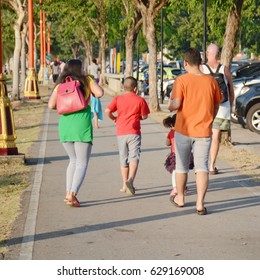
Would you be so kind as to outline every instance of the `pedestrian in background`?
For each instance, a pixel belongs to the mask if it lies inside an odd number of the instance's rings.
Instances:
[[[202,72],[206,74],[210,74],[210,69],[209,71],[208,66],[214,74],[220,65],[218,72],[223,74],[224,78],[228,91],[228,99],[226,102],[220,103],[218,112],[212,126],[213,128],[212,142],[210,151],[210,155],[209,174],[212,175],[218,174],[219,172],[216,166],[216,162],[220,144],[220,137],[221,131],[230,131],[231,127],[231,121],[230,123],[231,116],[231,112],[232,104],[234,100],[234,92],[231,73],[227,66],[221,65],[219,61],[220,55],[219,47],[215,44],[211,43],[208,47],[206,53],[207,61],[207,65],[201,65]]]
[[[137,95],[138,88],[137,87],[137,80],[131,76],[124,79],[124,94],[115,97],[107,107],[105,111],[109,118],[115,122],[116,126],[116,132],[119,152],[121,173],[123,182],[123,186],[120,190],[121,192],[125,192],[130,195],[135,195],[135,191],[134,182],[138,168],[140,158],[141,146],[141,125],[140,120],[143,120],[147,118],[150,111],[145,99]]]
[[[52,75],[53,81],[55,84],[57,80],[60,73],[60,69],[59,64],[57,60],[55,60],[51,67],[52,71]]]
[[[93,139],[93,131],[91,117],[91,111],[90,104],[87,104],[86,109],[69,114],[60,115],[58,128],[60,140],[69,157],[69,162],[66,173],[66,196],[64,201],[69,205],[76,207],[80,207],[80,203],[77,198],[81,186],[85,177],[91,152]],[[72,59],[67,62],[62,73],[61,74],[58,79],[55,87],[49,101],[48,105],[50,109],[55,109],[57,102],[57,91],[60,84],[65,82],[66,77],[70,76],[75,80],[79,80],[84,91],[85,99],[88,100],[91,93],[97,98],[102,97],[104,93],[102,88],[89,76],[85,76],[82,70],[82,62],[77,59]]]
[[[220,101],[222,97],[217,81],[212,77],[208,75],[204,75],[200,70],[201,59],[200,52],[195,49],[191,48],[184,52],[184,67],[187,73],[177,77],[174,83],[172,92],[168,107],[170,111],[177,110],[175,129],[176,179],[177,190],[178,194],[173,198],[173,202],[176,207],[184,207],[185,203],[184,196],[184,190],[187,182],[191,152],[193,149],[195,169],[197,190],[196,212],[200,215],[204,215],[208,213],[204,205],[204,201],[208,185],[208,161],[212,132],[212,123],[217,113]]]
[[[99,121],[102,121],[103,119],[102,106],[100,100],[101,99],[95,98],[95,97],[91,95],[91,105],[92,119],[94,120],[94,124],[95,128],[99,128]],[[92,61],[91,65],[88,68],[88,74],[93,76],[97,83],[99,83],[99,68],[97,62],[98,61],[94,58]]]

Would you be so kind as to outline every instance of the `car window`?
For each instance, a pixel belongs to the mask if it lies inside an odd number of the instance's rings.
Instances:
[[[259,64],[253,65],[251,64],[247,65],[244,67],[237,69],[236,73],[236,77],[248,77],[253,76],[257,74],[260,74],[260,62]]]
[[[176,76],[181,74],[181,69],[174,69],[172,70],[171,71],[172,75],[176,75]]]
[[[158,69],[157,71],[157,75],[160,75],[161,73],[161,69]],[[166,75],[167,74],[165,70],[163,70],[163,75]]]

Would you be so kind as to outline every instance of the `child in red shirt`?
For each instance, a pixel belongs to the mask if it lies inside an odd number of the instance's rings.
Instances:
[[[175,130],[176,114],[173,115],[168,117],[163,120],[163,124],[166,128],[170,128],[170,130],[167,136],[166,141],[166,146],[170,146],[171,147],[171,151],[168,155],[164,164],[167,171],[171,173],[172,175],[172,189],[170,193],[170,200],[172,203],[172,200],[177,193],[176,183],[175,174],[176,157],[175,156],[174,137]],[[194,165],[193,160],[193,155],[190,161],[190,169],[193,169]],[[187,186],[185,189],[185,194],[187,194],[188,190]]]

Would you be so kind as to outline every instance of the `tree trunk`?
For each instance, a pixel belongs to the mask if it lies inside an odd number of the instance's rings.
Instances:
[[[228,67],[230,67],[232,61],[233,55],[233,51],[235,47],[236,40],[236,36],[239,26],[241,14],[241,12],[244,0],[237,0],[233,2],[235,4],[232,8],[228,16],[225,33],[224,37],[224,41],[222,50],[221,59],[221,63],[227,66]]]
[[[20,57],[22,44],[21,39],[21,33],[22,27],[26,13],[27,13],[27,1],[15,0],[12,1],[8,0],[2,0],[3,3],[5,3],[10,6],[11,9],[15,12],[17,17],[16,21],[14,25],[15,39],[15,45],[13,59],[13,77],[12,75],[13,83],[13,89],[11,95],[11,99],[14,99],[20,96],[19,85],[19,71]]]
[[[157,48],[155,32],[155,25],[152,18],[148,16],[146,24],[147,23],[146,31],[144,35],[146,39],[148,47],[149,55],[149,104],[151,112],[156,112],[160,110],[158,98],[157,83]]]
[[[151,15],[147,14],[145,18],[143,16],[143,35],[147,43],[149,54],[149,69],[148,73],[149,77],[149,103],[150,111],[152,112],[156,112],[160,110],[158,97],[157,88],[157,74],[156,76],[157,69],[157,51],[156,42],[155,29],[155,25],[154,20]]]
[[[106,59],[105,55],[106,47],[106,33],[105,31],[101,34],[100,43],[101,60],[101,72],[100,83],[103,84],[104,82],[104,77],[106,66]]]
[[[15,45],[13,58],[13,90],[11,96],[13,100],[19,97],[20,93],[19,92],[19,70],[20,58],[22,43],[20,30],[21,28],[21,26],[18,21],[17,21],[15,25]]]
[[[83,68],[84,66],[84,70],[87,74],[88,70],[88,67],[90,64],[93,58],[93,48],[92,43],[83,36],[82,36],[81,40],[85,50],[85,55],[84,64]]]
[[[157,74],[156,76],[157,68],[157,49],[155,29],[155,20],[159,12],[170,0],[163,0],[159,1],[155,0],[133,0],[136,6],[142,14],[143,24],[143,35],[147,43],[148,48],[149,52],[149,106],[151,112],[156,112],[160,110],[159,102],[158,98],[157,89]]]
[[[127,30],[126,36],[125,38],[126,54],[126,62],[125,77],[132,76],[133,74],[133,65],[134,51],[133,46],[134,48],[134,32],[129,26]]]
[[[72,48],[71,49],[73,56],[74,59],[77,59],[77,56],[79,48],[78,45],[74,45],[70,47]]]
[[[134,52],[134,48],[139,30],[142,23],[142,15],[140,11],[135,8],[133,10],[134,3],[133,3],[128,0],[123,0],[123,4],[125,11],[125,17],[131,16],[131,22],[127,27],[125,38],[125,56],[126,62],[125,77],[134,75],[133,74],[133,68]]]

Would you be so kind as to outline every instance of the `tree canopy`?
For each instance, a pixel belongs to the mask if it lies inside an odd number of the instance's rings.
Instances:
[[[75,0],[71,1],[57,0],[41,0],[42,4],[34,3],[34,14],[36,30],[39,30],[39,8],[47,14],[47,20],[51,25],[51,52],[54,58],[58,56],[64,60],[75,57],[85,60],[85,68],[93,57],[98,57],[101,63],[101,68],[104,73],[109,56],[111,46],[121,50],[121,60],[128,60],[127,74],[131,73],[132,69],[130,63],[137,59],[138,54],[148,52],[154,61],[149,67],[149,73],[153,75],[153,82],[150,86],[153,98],[157,103],[156,68],[156,52],[160,50],[159,44],[162,37],[160,33],[163,29],[163,47],[168,50],[167,56],[171,59],[181,59],[183,51],[189,47],[194,47],[202,51],[203,47],[204,15],[204,1],[198,0],[93,0]],[[251,53],[257,58],[260,54],[260,38],[258,32],[260,21],[260,0],[207,0],[207,15],[206,19],[207,43],[214,42],[218,44],[226,55],[223,59],[225,65],[230,65],[233,53],[244,51],[250,59]],[[14,37],[11,25],[15,25],[18,15],[12,11],[14,4],[22,3],[21,0],[3,0],[3,54],[5,60],[11,57],[14,49]],[[159,15],[162,7],[164,14],[163,21]],[[40,46],[38,37],[36,44],[38,54]],[[138,49],[135,44],[138,34]],[[154,103],[154,108],[159,107]],[[164,28],[160,29],[162,24]]]

